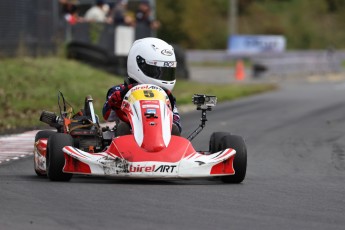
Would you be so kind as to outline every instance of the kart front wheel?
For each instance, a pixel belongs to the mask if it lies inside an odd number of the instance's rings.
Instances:
[[[46,162],[47,174],[48,178],[52,181],[68,181],[72,178],[72,174],[66,173],[63,172],[63,169],[65,162],[64,154],[62,150],[64,146],[73,146],[73,139],[70,135],[62,133],[57,133],[55,134],[50,136],[48,140],[48,147],[49,151],[47,153]]]
[[[210,138],[209,146],[209,150],[212,154],[213,153],[217,152],[221,150],[220,147],[221,139],[225,136],[232,135],[228,132],[213,132]]]
[[[232,135],[220,132],[212,134],[210,141],[210,151],[212,153],[224,150],[228,148],[236,149],[236,153],[233,164],[235,171],[235,175],[223,176],[222,175],[221,180],[225,183],[241,183],[244,179],[246,174],[247,162],[247,152],[246,145],[243,138],[237,135]]]
[[[56,132],[48,130],[44,130],[37,132],[37,133],[35,137],[35,143],[40,139],[47,139],[52,135],[56,133]],[[47,176],[45,175],[47,174],[43,173],[37,169],[36,160],[36,154],[34,154],[34,168],[35,172],[37,175],[38,176]]]

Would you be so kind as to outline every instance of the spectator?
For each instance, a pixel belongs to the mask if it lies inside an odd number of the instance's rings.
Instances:
[[[115,25],[116,26],[120,25],[129,26],[134,26],[135,24],[134,18],[130,16],[127,10],[127,8],[128,0],[118,0],[118,1],[113,11],[113,22]]]
[[[61,3],[62,8],[62,12],[65,19],[69,24],[73,25],[77,23],[78,22],[82,21],[78,14],[78,9],[76,5],[79,2],[76,0],[59,0],[60,5]]]
[[[141,1],[138,7],[138,9],[136,13],[136,39],[139,39],[147,37],[152,37],[152,30],[157,30],[160,26],[160,25],[159,21],[153,20],[152,17],[151,12],[151,8],[148,1],[144,0],[142,1]]]
[[[85,20],[91,22],[97,22],[110,23],[112,22],[111,18],[109,18],[108,19],[107,14],[109,10],[109,6],[106,5],[104,0],[96,0],[95,5],[90,8],[86,13],[85,16]]]

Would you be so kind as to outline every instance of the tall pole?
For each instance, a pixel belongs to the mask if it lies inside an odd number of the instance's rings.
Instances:
[[[156,11],[157,9],[156,4],[156,0],[150,0],[151,12],[151,16],[153,20],[156,20],[156,13],[157,15]],[[156,30],[152,30],[152,35],[153,37],[157,37],[157,32]]]
[[[237,0],[229,0],[229,11],[228,9],[229,15],[229,35],[236,35],[238,33],[237,28]]]

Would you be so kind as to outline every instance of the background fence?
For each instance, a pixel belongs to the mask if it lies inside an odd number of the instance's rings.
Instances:
[[[33,56],[43,55],[56,52],[57,43],[63,39],[63,25],[59,16],[59,4],[57,0],[0,0],[0,56],[14,56],[20,54],[25,54]]]

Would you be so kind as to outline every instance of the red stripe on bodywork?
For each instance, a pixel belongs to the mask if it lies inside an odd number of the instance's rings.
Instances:
[[[236,172],[235,171],[233,167],[233,163],[235,155],[234,155],[225,161],[219,163],[213,166],[210,173],[211,175],[220,174],[227,174],[232,175]]]
[[[219,159],[228,154],[232,151],[232,149],[228,149],[228,151],[227,151],[221,155],[215,158],[214,160]]]
[[[200,157],[205,155],[199,154],[198,156],[193,159],[196,159]]]
[[[158,100],[156,101],[150,101],[150,104],[149,104],[145,101],[140,101],[141,115],[142,123],[143,127],[143,141],[141,147],[145,149],[150,152],[158,152],[165,148],[166,147],[163,139],[162,124],[161,110],[160,105]],[[157,105],[159,107],[154,109],[156,112],[155,117],[156,115],[156,118],[152,117],[146,117],[145,113],[148,108],[144,109],[142,105]],[[151,123],[155,123],[152,126]]]
[[[187,157],[184,158],[189,159],[196,155],[196,152],[195,152]]]
[[[64,147],[70,152],[71,152],[76,155],[82,158],[86,158],[86,157],[82,155],[73,149],[68,146]]]
[[[41,155],[45,157],[46,157],[47,140],[48,139],[43,138],[45,139],[41,138],[43,139],[39,139],[36,143],[36,146],[37,150],[40,154]]]
[[[65,160],[65,164],[63,170],[64,172],[71,173],[76,173],[89,174],[91,173],[91,169],[90,169],[89,165],[69,156],[68,154],[64,153]]]

